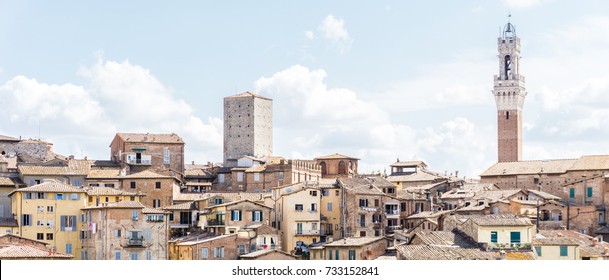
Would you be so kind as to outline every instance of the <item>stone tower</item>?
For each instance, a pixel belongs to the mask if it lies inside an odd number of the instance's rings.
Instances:
[[[525,78],[519,73],[520,51],[520,40],[516,35],[515,27],[508,21],[504,28],[502,33],[498,40],[499,75],[494,75],[494,86],[493,93],[497,107],[498,133],[498,162],[507,162],[520,161],[522,158],[522,112],[525,95]]]
[[[224,167],[235,167],[239,158],[246,156],[251,156],[259,158],[272,155],[272,99],[260,96],[250,92],[246,92],[231,96],[224,97]]]

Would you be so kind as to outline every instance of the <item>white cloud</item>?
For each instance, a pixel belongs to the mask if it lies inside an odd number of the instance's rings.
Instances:
[[[310,39],[314,39],[315,37],[315,35],[313,31],[307,30],[304,34],[306,38]]]
[[[437,168],[460,169],[463,175],[474,175],[487,165],[495,155],[488,152],[494,141],[484,138],[494,134],[484,133],[470,121],[464,118],[458,118],[444,123],[440,129],[426,127],[422,129],[414,129],[407,123],[396,123],[388,113],[380,108],[377,102],[366,101],[357,93],[347,88],[329,88],[325,82],[328,74],[322,69],[311,70],[298,64],[271,76],[261,78],[255,83],[257,92],[274,100],[275,153],[281,155],[296,155],[308,158],[337,152],[361,158],[360,171],[364,172],[385,170],[387,165],[399,157],[403,160],[410,159],[423,159]]]
[[[57,85],[42,83],[30,78],[18,76],[0,85],[0,104],[5,110],[0,111],[0,118],[11,120],[2,129],[4,134],[13,135],[17,133],[36,137],[38,122],[41,122],[41,136],[55,143],[55,151],[61,154],[74,154],[79,156],[81,152],[92,158],[107,159],[107,146],[116,132],[177,133],[186,140],[188,155],[194,159],[211,159],[220,160],[222,143],[222,121],[218,118],[209,118],[206,123],[194,115],[192,107],[183,100],[175,97],[170,90],[159,81],[145,68],[128,62],[100,61],[90,67],[82,67],[78,73],[89,81],[85,87],[72,84]]]

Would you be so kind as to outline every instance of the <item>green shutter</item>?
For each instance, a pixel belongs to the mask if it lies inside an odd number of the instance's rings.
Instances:
[[[339,260],[339,251],[340,250],[336,249],[335,254],[335,259],[338,260]]]
[[[570,188],[569,196],[570,198],[574,198],[575,196],[575,190],[574,188]]]
[[[560,255],[561,257],[565,257],[568,256],[568,247],[566,246],[560,246]]]
[[[587,197],[592,197],[593,193],[593,189],[592,187],[588,187],[587,190]]]
[[[540,246],[535,246],[535,249],[537,253],[537,256],[540,257],[542,256],[542,247]]]
[[[496,231],[492,231],[491,234],[491,241],[492,243],[496,243],[498,242],[497,240],[498,236]]]
[[[520,236],[521,238],[521,236],[520,232],[510,232],[510,243],[520,243],[521,241]]]

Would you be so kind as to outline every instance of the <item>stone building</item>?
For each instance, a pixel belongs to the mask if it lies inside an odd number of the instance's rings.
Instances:
[[[66,157],[57,154],[53,152],[53,144],[39,139],[19,139],[7,136],[0,135],[0,155],[7,157],[15,157],[20,164],[24,162],[31,163],[40,163],[55,159],[66,159]]]
[[[497,107],[498,131],[498,162],[505,162],[520,161],[522,157],[522,112],[524,101],[526,95],[525,86],[525,80],[524,76],[520,75],[520,38],[516,36],[516,31],[514,26],[509,21],[505,26],[503,30],[502,36],[497,39],[498,44],[499,60],[499,75],[494,75],[494,84],[493,93]]]
[[[73,259],[73,255],[60,253],[54,251],[48,248],[49,244],[47,243],[11,234],[1,233],[0,236],[0,260],[68,260]]]
[[[277,228],[282,232],[282,251],[290,252],[297,247],[306,246],[321,241],[321,235],[320,225],[321,221],[321,214],[320,207],[322,194],[317,184],[309,184],[305,182],[303,183],[297,183],[280,187],[273,190],[273,195],[276,215],[275,217]]]
[[[311,248],[311,260],[372,260],[386,253],[387,243],[385,237],[349,237],[332,242],[315,246]]]
[[[115,203],[104,203],[98,206],[89,206],[82,208],[80,239],[82,243],[81,259],[86,260],[164,260],[168,259],[167,243],[169,239],[168,213],[162,210],[149,208],[137,201],[128,200]]]
[[[272,99],[267,98],[250,92],[245,92],[224,98],[224,167],[233,167],[237,165],[237,160],[245,156],[249,156],[260,158],[272,155],[273,146],[272,129]]]
[[[397,229],[399,226],[399,202],[391,197],[383,193],[380,187],[391,183],[381,178],[338,178],[338,185],[343,189],[343,201],[341,207],[343,219],[343,223],[341,237],[374,237],[383,236],[385,232]],[[388,206],[390,211],[386,212]]]
[[[314,159],[321,169],[321,174],[322,178],[351,178],[358,174],[358,160],[360,159],[336,153],[334,154],[325,156],[317,157]]]
[[[232,234],[237,232],[242,229],[255,224],[269,224],[270,214],[272,208],[267,206],[244,199],[243,200],[228,202],[206,207],[207,215],[203,216],[204,218],[203,223],[208,231],[217,234]]]
[[[43,163],[25,163],[17,165],[21,180],[29,186],[32,186],[43,182],[50,179],[60,181],[73,186],[80,187],[86,185],[86,178],[90,171],[90,162],[87,160],[79,160],[72,157],[66,160],[57,159]]]
[[[125,170],[124,174],[130,174],[140,172],[149,169],[157,173],[178,178],[179,180],[183,181],[184,173],[184,141],[176,134],[124,133],[117,133],[110,144],[111,160],[119,164],[121,169]]]
[[[120,177],[121,185],[121,190],[141,194],[146,194],[139,200],[148,207],[157,208],[172,205],[173,203],[173,199],[174,185],[177,185],[178,181],[175,177],[158,174],[149,170],[138,172]]]

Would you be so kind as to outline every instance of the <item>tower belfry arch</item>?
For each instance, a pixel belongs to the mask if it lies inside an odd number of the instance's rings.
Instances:
[[[516,34],[516,27],[508,20],[497,40],[498,48],[498,54],[499,74],[494,76],[494,84],[493,93],[497,107],[498,135],[498,162],[505,162],[518,161],[522,160],[522,111],[524,103],[524,99],[527,94],[525,90],[525,80],[524,76],[520,75],[520,39]]]

